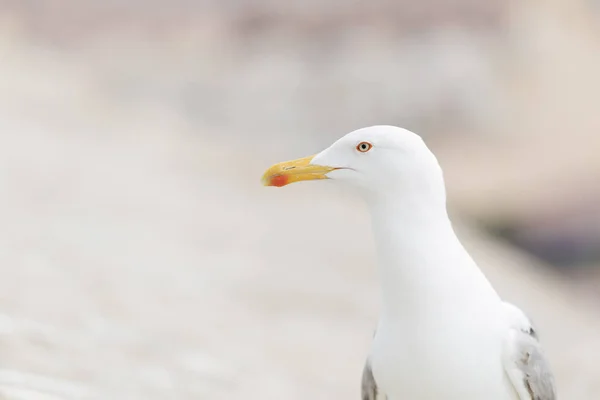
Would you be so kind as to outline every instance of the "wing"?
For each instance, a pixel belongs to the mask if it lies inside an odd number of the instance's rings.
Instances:
[[[388,397],[380,393],[373,375],[371,367],[370,361],[368,358],[363,370],[362,381],[361,400],[386,400]]]
[[[506,303],[507,311],[512,324],[505,340],[503,352],[503,362],[505,370],[518,395],[520,400],[557,400],[553,375],[531,323],[522,311],[511,304]]]

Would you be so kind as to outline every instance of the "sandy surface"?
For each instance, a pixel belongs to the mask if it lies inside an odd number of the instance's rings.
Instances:
[[[2,141],[0,176],[3,189],[0,216],[2,220],[0,351],[0,392],[8,399],[61,399],[324,398],[356,398],[360,372],[377,317],[377,294],[373,250],[364,208],[336,190],[323,185],[300,185],[282,190],[262,189],[257,179],[269,160],[192,136],[157,133],[141,142],[131,137],[57,133],[54,137],[32,128]],[[469,242],[500,291],[533,314],[555,365],[564,398],[583,399],[593,398],[599,341],[597,318],[572,288],[531,268],[532,263],[497,245],[483,242],[476,233]]]

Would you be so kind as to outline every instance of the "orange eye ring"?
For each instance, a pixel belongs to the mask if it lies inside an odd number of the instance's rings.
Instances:
[[[365,153],[369,151],[373,146],[371,143],[367,142],[361,142],[356,146],[356,150],[360,152]]]

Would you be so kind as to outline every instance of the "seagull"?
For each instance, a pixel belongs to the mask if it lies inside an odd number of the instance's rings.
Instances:
[[[402,128],[382,125],[359,129],[349,133],[316,155],[276,164],[266,171],[262,179],[264,185],[281,187],[295,182],[326,179],[339,182],[352,188],[364,199],[370,212],[377,254],[382,299],[380,316],[362,377],[362,400],[556,400],[556,393],[553,375],[531,322],[519,308],[502,300],[457,238],[447,213],[445,186],[442,170],[436,158],[419,136]]]

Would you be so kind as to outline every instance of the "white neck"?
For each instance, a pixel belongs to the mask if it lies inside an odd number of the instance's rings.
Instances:
[[[472,260],[457,238],[447,214],[444,198],[429,202],[414,198],[391,195],[387,197],[379,196],[369,203],[372,219],[374,237],[378,253],[384,315],[400,315],[404,317],[420,314],[425,310],[447,306],[467,306],[471,303],[488,299],[497,299],[497,295],[487,280]]]

